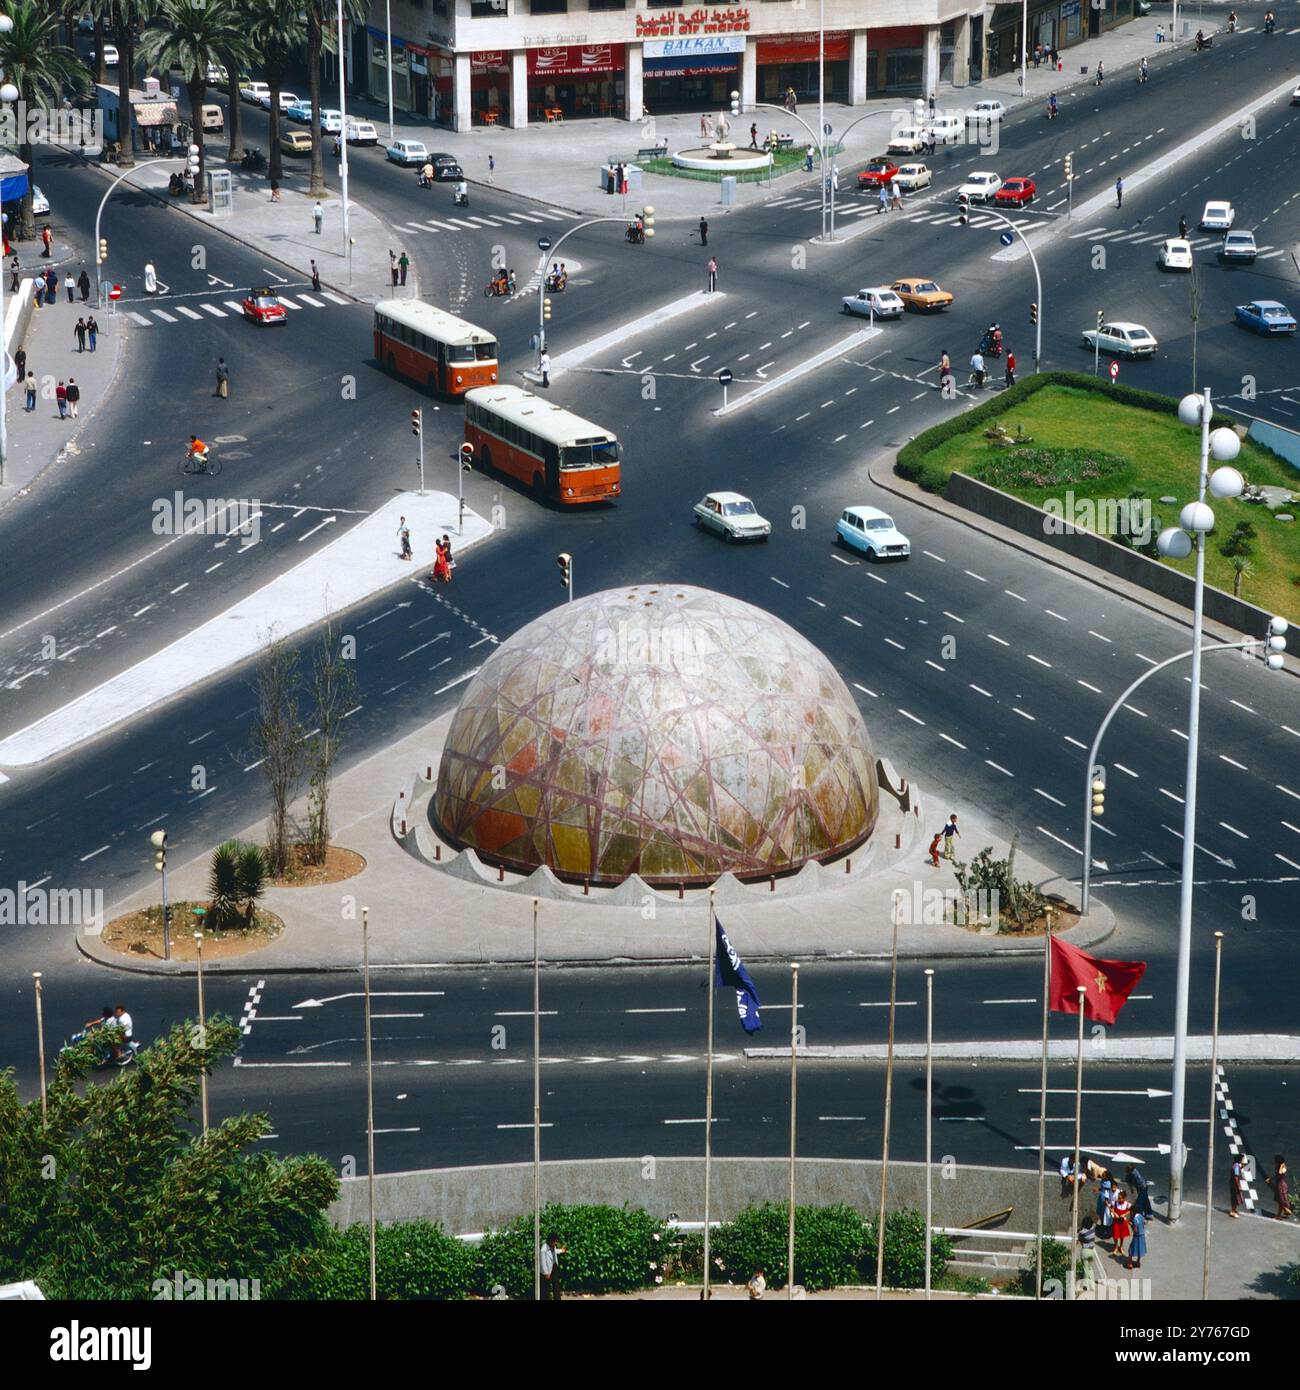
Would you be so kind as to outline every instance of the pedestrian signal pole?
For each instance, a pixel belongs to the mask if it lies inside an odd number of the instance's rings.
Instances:
[[[162,877],[163,939],[165,960],[171,960],[170,923],[170,910],[168,901],[166,869],[166,851],[168,839],[167,832],[161,829],[152,833],[150,840],[153,851],[153,867]]]
[[[422,412],[419,408],[411,410],[411,429],[418,442],[418,464],[420,476],[420,485],[419,494],[422,498],[425,494],[424,469],[424,448],[422,434]]]

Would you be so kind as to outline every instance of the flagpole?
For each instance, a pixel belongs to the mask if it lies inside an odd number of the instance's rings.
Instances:
[[[900,890],[895,890],[891,912],[892,924],[891,966],[886,1077],[879,1218],[878,1225],[876,1283],[876,1299],[882,1298],[888,1168],[892,1102],[892,1081],[895,1031],[898,923]]]
[[[797,1080],[798,1012],[798,964],[792,961],[791,1052],[790,1089],[790,1146],[788,1196],[787,1298],[794,1299],[795,1265],[795,1212]]]
[[[1202,1300],[1208,1300],[1210,1262],[1215,1136],[1218,1111],[1217,1090],[1217,1058],[1219,1026],[1221,968],[1223,932],[1215,931],[1215,974],[1210,1083],[1209,1133],[1207,1149],[1207,1170],[1202,1295]]]
[[[711,886],[708,896],[709,917],[708,975],[707,980],[707,1027],[704,1196],[703,1237],[703,1280],[702,1299],[707,1300],[711,1297],[710,1282],[710,1256],[711,1136],[713,1098],[714,984],[716,953],[716,922],[714,904],[714,890]]]
[[[1049,925],[1045,930],[1045,943],[1043,973],[1042,1042],[1040,1079],[1039,1164],[1039,1183],[1037,1229],[1036,1299],[1042,1299],[1042,1268],[1045,1209],[1046,1121],[1049,1024],[1051,933]]]
[[[534,1226],[535,1301],[541,1301],[540,1168],[540,989],[539,966],[539,898],[532,899],[533,919],[533,1192]]]
[[[925,1295],[928,1301],[931,1295],[932,1255],[932,1104],[933,1082],[933,969],[926,969],[927,1011],[926,1036],[926,1080],[925,1101],[926,1109],[925,1132],[925,1219],[926,1232],[925,1253]]]
[[[1086,986],[1077,986],[1078,1025],[1077,1042],[1074,1151],[1076,1155],[1081,1153],[1081,1119],[1084,1030],[1084,1010]],[[1076,1271],[1076,1247],[1079,1217],[1078,1210],[1080,1180],[1076,1177],[1072,1197],[1070,1263],[1067,1278],[1067,1296],[1071,1302],[1075,1297]]]

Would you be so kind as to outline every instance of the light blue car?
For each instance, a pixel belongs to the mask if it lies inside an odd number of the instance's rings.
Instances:
[[[1297,330],[1297,320],[1281,302],[1271,300],[1256,300],[1247,304],[1235,306],[1235,319],[1239,324],[1258,333],[1268,335],[1282,335],[1295,334]]]
[[[285,113],[289,120],[303,124],[310,124],[312,119],[312,106],[310,100],[306,101],[298,101],[286,108]]]
[[[910,554],[910,541],[897,530],[891,517],[879,509],[868,506],[850,506],[844,510],[836,525],[836,536],[841,542],[873,559],[894,558],[908,558]]]

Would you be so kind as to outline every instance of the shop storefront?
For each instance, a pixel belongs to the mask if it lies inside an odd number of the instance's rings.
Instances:
[[[561,111],[565,118],[620,114],[625,95],[625,46],[621,44],[603,44],[532,49],[528,50],[528,112],[530,120],[545,120],[548,112]]]
[[[369,91],[374,96],[387,100],[388,82],[388,41],[383,30],[368,25],[369,47]],[[411,110],[411,95],[409,57],[405,40],[394,37],[392,41],[392,89],[394,107],[403,110]]]
[[[685,110],[717,111],[730,109],[730,92],[739,88],[741,61],[746,41],[743,33],[666,39],[647,39],[643,45],[643,104],[647,114],[666,113]]]
[[[782,104],[789,89],[793,88],[799,100],[817,100],[819,88],[819,36],[815,31],[758,39],[756,43],[758,97],[760,101]],[[850,34],[846,31],[826,32],[824,41],[825,93],[828,99],[847,100],[849,95]]]

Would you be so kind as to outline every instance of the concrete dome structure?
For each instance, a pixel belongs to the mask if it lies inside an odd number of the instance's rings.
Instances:
[[[527,872],[546,864],[562,879],[616,884],[635,872],[652,884],[708,884],[728,870],[740,878],[785,872],[850,851],[870,836],[879,813],[875,761],[865,723],[843,682],[824,656],[788,625],[754,606],[704,589],[679,584],[609,590],[556,608],[519,631],[499,648],[470,682],[451,724],[442,756],[432,811],[440,832],[461,848],[474,848],[484,861]]]

